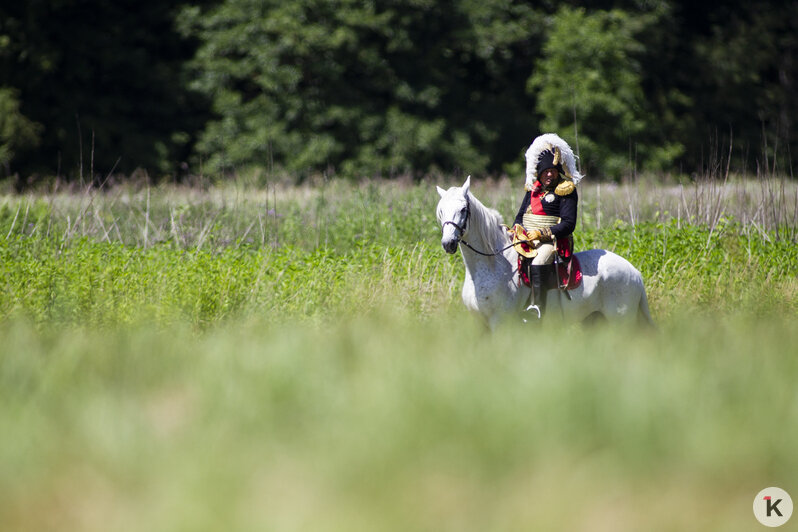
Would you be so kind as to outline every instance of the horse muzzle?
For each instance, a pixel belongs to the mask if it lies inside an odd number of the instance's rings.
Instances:
[[[442,238],[441,242],[442,246],[447,253],[452,254],[456,252],[463,233],[463,228],[451,221],[446,221],[442,227]]]
[[[441,243],[443,248],[448,254],[452,254],[456,252],[459,244],[459,239],[455,238],[450,238],[448,239],[444,237]]]

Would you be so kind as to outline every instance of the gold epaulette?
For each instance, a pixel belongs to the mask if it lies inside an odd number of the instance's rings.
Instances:
[[[557,185],[554,192],[559,196],[565,196],[571,194],[575,189],[575,184],[571,181],[565,180]]]

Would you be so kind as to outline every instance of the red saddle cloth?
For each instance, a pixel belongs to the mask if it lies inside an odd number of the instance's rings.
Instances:
[[[571,237],[560,239],[557,240],[557,252],[559,256],[557,267],[558,279],[561,287],[568,290],[572,290],[580,285],[582,281],[582,273],[580,263],[578,259],[573,253],[573,243]],[[530,286],[530,282],[522,265],[522,258],[519,254],[518,264],[521,280],[525,285]]]
[[[558,264],[558,277],[560,281],[560,286],[564,287],[568,290],[572,290],[580,285],[582,281],[582,275],[581,266],[579,260],[576,256],[572,256],[568,263],[560,262]]]
[[[582,273],[580,263],[578,259],[573,253],[573,238],[569,236],[565,238],[557,239],[557,252],[559,256],[558,267],[558,278],[561,286],[568,290],[574,289],[580,285],[582,280]]]

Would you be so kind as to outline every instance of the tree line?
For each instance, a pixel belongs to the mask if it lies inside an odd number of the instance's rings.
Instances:
[[[796,66],[798,55],[798,2],[732,0],[719,5],[681,0],[523,2],[510,0],[127,0],[30,0],[0,4],[0,173],[29,179],[57,175],[68,180],[144,169],[155,178],[175,178],[199,172],[227,175],[257,167],[301,178],[316,173],[360,177],[428,174],[434,172],[521,174],[525,147],[541,132],[557,132],[577,149],[584,174],[616,179],[640,172],[692,174],[729,168],[742,172],[792,173],[792,153],[798,153]]]

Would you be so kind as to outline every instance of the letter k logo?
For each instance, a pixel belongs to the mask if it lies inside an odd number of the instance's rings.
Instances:
[[[789,494],[783,489],[776,487],[770,487],[760,491],[754,499],[753,508],[754,515],[761,524],[767,527],[778,527],[784,525],[791,517],[793,510],[793,502]]]
[[[767,505],[766,509],[766,513],[767,517],[771,517],[772,513],[774,512],[780,517],[784,517],[778,508],[779,503],[781,503],[783,499],[779,499],[773,504],[771,496],[765,496],[764,499]]]

